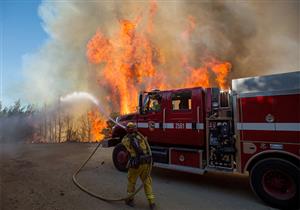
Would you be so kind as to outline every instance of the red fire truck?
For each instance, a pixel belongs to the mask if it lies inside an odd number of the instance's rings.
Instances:
[[[154,166],[168,169],[200,174],[211,171],[220,171],[230,173],[249,173],[251,186],[256,195],[271,206],[287,209],[299,207],[300,145],[300,71],[295,72],[255,77],[236,79],[232,81],[232,90],[223,91],[218,88],[204,88],[198,87],[163,91],[155,90],[148,92],[142,92],[139,97],[139,112],[121,116],[116,119],[123,125],[129,122],[135,122],[140,132],[147,137],[152,149],[154,161]],[[114,126],[112,134],[112,138],[104,141],[104,146],[115,146],[113,153],[113,161],[116,168],[122,171],[126,170],[128,155],[124,147],[120,142],[126,131],[119,126]]]

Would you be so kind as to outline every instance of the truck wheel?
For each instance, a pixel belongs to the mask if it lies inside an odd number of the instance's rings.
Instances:
[[[281,159],[275,158],[271,158],[263,160],[256,163],[252,169],[250,173],[250,181],[251,187],[255,194],[265,202],[271,206],[282,209],[297,209],[299,206],[299,183],[300,171],[298,167],[293,164],[287,161]]]
[[[127,170],[127,168],[126,168],[129,157],[129,154],[124,145],[120,144],[119,144],[117,145],[116,145],[113,151],[112,157],[113,159],[114,166],[120,171],[126,172]]]

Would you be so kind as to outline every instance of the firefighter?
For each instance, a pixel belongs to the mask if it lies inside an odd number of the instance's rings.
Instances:
[[[154,101],[153,99],[151,106],[151,110],[155,112],[160,111],[160,105],[157,99],[155,99]]]
[[[161,96],[159,95],[153,95],[150,101],[150,108],[151,110],[157,112],[158,110],[159,112],[161,108],[160,106],[161,100]]]
[[[130,158],[128,162],[128,182],[127,191],[129,196],[135,192],[135,188],[136,182],[139,176],[144,185],[144,190],[149,203],[149,207],[153,210],[156,206],[154,202],[154,195],[152,191],[152,180],[150,174],[152,159],[151,154],[149,150],[147,140],[142,134],[138,132],[134,123],[130,122],[126,126],[127,134],[122,140],[122,143],[130,154]],[[134,205],[134,198],[132,197],[125,201],[126,204],[133,207]]]

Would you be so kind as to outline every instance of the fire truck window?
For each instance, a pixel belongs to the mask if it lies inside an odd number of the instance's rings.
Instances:
[[[179,110],[191,110],[191,93],[190,91],[186,91],[184,92],[176,93],[172,94],[172,108],[174,111]]]
[[[159,95],[151,95],[153,96],[148,96],[148,98],[146,102],[146,104],[145,111],[148,112],[157,112],[161,111],[161,96]]]
[[[160,111],[160,103],[158,99],[150,99],[149,104],[149,111]]]

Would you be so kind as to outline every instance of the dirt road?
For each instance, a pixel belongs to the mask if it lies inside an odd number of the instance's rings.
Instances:
[[[0,173],[1,185],[0,193],[1,193],[0,207],[4,210],[19,209],[25,210],[29,209],[54,210],[90,210],[98,209],[109,210],[133,210],[122,203],[107,203],[93,198],[79,190],[72,182],[71,178],[74,171],[89,154],[95,145],[91,144],[67,143],[64,144],[0,144],[1,158],[0,156],[1,169]],[[225,210],[234,209],[245,210],[262,209],[260,210],[273,209],[263,204],[258,198],[252,193],[248,183],[248,178],[245,176],[211,173],[201,176],[158,169],[154,169],[152,174],[153,178],[154,191],[157,199],[158,209],[165,210]],[[126,195],[126,173],[119,172],[114,168],[111,158],[112,149],[101,149],[84,169],[79,176],[79,181],[92,190],[110,197],[121,197]],[[143,191],[136,196],[136,209],[149,209]]]

